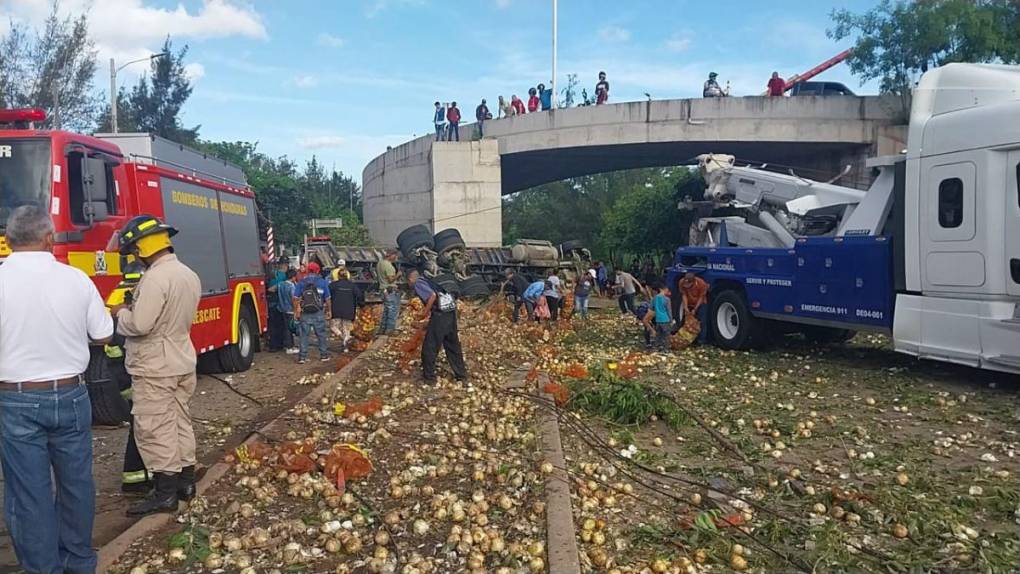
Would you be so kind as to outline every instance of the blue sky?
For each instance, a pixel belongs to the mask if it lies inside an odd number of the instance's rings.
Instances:
[[[364,164],[390,146],[431,130],[432,102],[456,100],[468,117],[483,96],[493,105],[498,95],[525,95],[529,86],[550,81],[551,0],[304,0],[244,2],[240,0],[62,0],[63,11],[91,10],[93,34],[104,62],[111,56],[123,61],[157,50],[166,34],[191,47],[188,58],[196,89],[184,112],[187,125],[200,124],[205,139],[258,141],[260,150],[305,161],[313,155],[360,180]],[[709,71],[719,72],[721,81],[730,81],[734,95],[759,93],[773,69],[785,76],[806,70],[845,48],[825,36],[833,3],[786,0],[698,2],[683,0],[559,0],[559,84],[565,86],[567,73],[574,73],[590,94],[599,70],[605,70],[611,83],[611,102],[643,99],[645,91],[657,99],[697,96]],[[34,24],[44,15],[51,0],[0,0],[1,35],[9,18]],[[843,82],[861,93],[875,92],[874,86],[861,86],[842,64],[819,78]],[[873,0],[846,0],[837,5],[861,12],[878,3]],[[120,84],[130,84],[145,67],[140,63],[121,73]],[[101,73],[96,85],[105,90],[107,77]]]

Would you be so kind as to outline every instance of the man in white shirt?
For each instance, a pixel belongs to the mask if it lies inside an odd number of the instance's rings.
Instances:
[[[56,261],[52,253],[54,227],[46,210],[34,205],[16,208],[7,221],[6,238],[13,252],[0,266],[0,458],[4,470],[5,518],[20,566],[28,572],[51,573],[94,573],[97,565],[91,538],[95,507],[95,489],[92,473],[91,405],[83,377],[90,359],[89,340],[105,342],[113,335],[113,323],[94,284],[83,272]]]

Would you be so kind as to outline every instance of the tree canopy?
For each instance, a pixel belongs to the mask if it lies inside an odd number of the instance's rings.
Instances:
[[[149,132],[184,145],[193,145],[198,139],[200,126],[189,128],[183,126],[181,112],[193,89],[185,68],[184,59],[188,51],[187,45],[174,53],[171,38],[166,38],[161,52],[169,55],[150,59],[150,72],[142,76],[130,92],[122,87],[117,96],[118,127],[121,132]],[[100,127],[100,131],[110,131],[110,109],[107,105]]]
[[[624,256],[657,255],[670,252],[686,242],[691,218],[678,210],[677,203],[685,197],[699,197],[705,188],[699,175],[685,167],[636,169],[574,178],[526,190],[505,199],[503,214],[504,242],[508,244],[520,238],[547,239],[556,243],[569,240],[580,240],[592,249],[596,257],[622,263]]]
[[[93,128],[101,106],[101,95],[94,90],[94,78],[97,70],[95,46],[88,33],[88,21],[86,16],[59,18],[57,11],[58,7],[55,2],[42,28],[31,32],[23,25],[12,21],[8,33],[0,39],[0,107],[39,107],[47,111],[47,119],[41,127],[48,128],[60,126],[69,129],[85,131]]]
[[[369,243],[368,234],[360,220],[361,202],[360,188],[352,178],[334,170],[327,174],[318,160],[313,157],[302,170],[293,160],[286,157],[273,158],[257,150],[257,142],[199,142],[198,147],[205,152],[241,166],[245,173],[249,184],[255,193],[260,215],[265,223],[271,222],[278,242],[287,245],[298,245],[308,231],[306,223],[310,218],[343,218],[344,228],[337,231],[334,239],[348,245],[365,245]]]
[[[1014,0],[926,0],[920,1],[884,0],[876,7],[858,15],[842,8],[832,11],[833,26],[827,34],[835,40],[853,38],[855,43],[848,63],[852,72],[864,81],[878,79],[882,92],[907,96],[921,73],[950,62],[993,62],[1014,63],[1020,61],[1020,4]]]

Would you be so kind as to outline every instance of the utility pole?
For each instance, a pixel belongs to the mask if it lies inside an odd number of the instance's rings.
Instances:
[[[558,0],[552,0],[552,72],[551,85],[552,93],[551,104],[553,110],[558,106],[557,77],[557,37],[558,15]]]
[[[110,87],[111,109],[111,128],[113,133],[118,133],[118,120],[117,99],[116,78],[117,70],[115,66],[115,60],[111,56],[110,61]]]
[[[119,133],[117,105],[117,73],[129,65],[144,61],[150,61],[160,57],[169,56],[170,52],[160,52],[162,53],[153,54],[147,57],[127,62],[119,67],[116,66],[114,58],[110,58],[110,77],[111,131],[114,133]]]

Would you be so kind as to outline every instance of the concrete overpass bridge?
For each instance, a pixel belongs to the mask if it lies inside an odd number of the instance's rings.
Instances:
[[[392,246],[398,233],[412,224],[425,223],[435,231],[456,226],[470,246],[497,246],[501,244],[501,196],[564,178],[642,167],[672,166],[690,163],[699,153],[727,153],[749,161],[801,167],[806,176],[821,179],[837,175],[848,164],[853,166],[852,180],[867,181],[864,158],[900,152],[907,136],[898,99],[872,96],[811,96],[778,98],[756,97],[669,100],[562,109],[485,122],[485,138],[470,142],[473,125],[461,125],[462,142],[435,142],[433,136],[421,137],[388,150],[368,164],[363,173],[364,216],[374,242]]]

